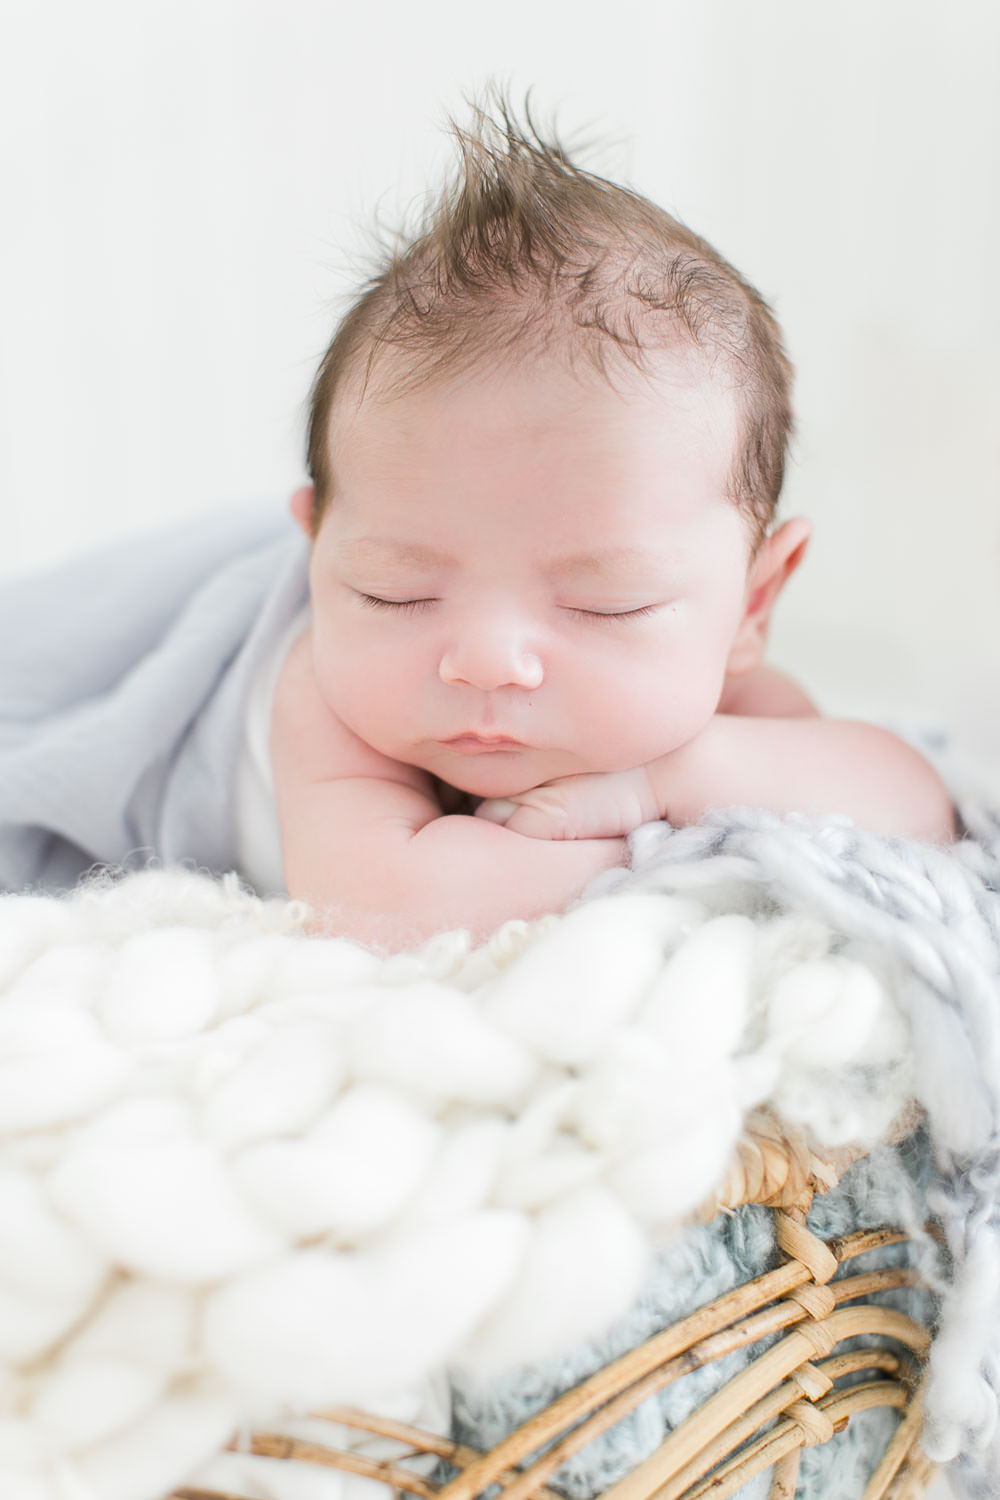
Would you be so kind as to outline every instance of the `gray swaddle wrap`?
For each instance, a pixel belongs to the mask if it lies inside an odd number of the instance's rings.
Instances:
[[[257,662],[307,599],[308,544],[281,504],[238,507],[128,541],[38,575],[0,585],[0,888],[68,889],[93,863],[116,865],[138,860],[190,861],[217,873],[236,867],[234,777],[247,699]]]

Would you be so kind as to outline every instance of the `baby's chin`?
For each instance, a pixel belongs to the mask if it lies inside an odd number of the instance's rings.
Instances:
[[[455,763],[432,768],[439,779],[457,790],[479,798],[492,798],[517,796],[559,777],[576,773],[580,767],[548,769],[525,763],[524,758],[497,754],[459,759],[455,757]]]
[[[515,797],[544,784],[545,780],[555,778],[540,778],[536,776],[529,779],[522,777],[508,778],[473,775],[442,776],[438,773],[440,779],[457,790],[479,799]]]

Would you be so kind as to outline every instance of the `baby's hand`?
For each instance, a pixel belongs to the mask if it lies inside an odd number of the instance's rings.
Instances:
[[[617,837],[628,834],[643,823],[663,817],[647,768],[640,767],[622,772],[581,774],[557,779],[508,799],[486,799],[476,810],[475,816],[506,826],[509,830],[537,839],[566,840]]]

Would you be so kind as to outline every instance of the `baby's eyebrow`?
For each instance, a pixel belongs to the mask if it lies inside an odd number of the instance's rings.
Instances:
[[[342,543],[342,551],[347,560],[358,564],[387,562],[429,567],[454,565],[455,559],[450,555],[419,542],[402,541],[386,538],[362,537],[347,540]]]
[[[663,559],[656,551],[638,546],[621,546],[582,551],[547,560],[542,571],[549,578],[621,578],[633,573],[647,573],[652,569],[662,569]],[[341,545],[342,554],[348,562],[362,566],[370,563],[435,568],[454,567],[458,565],[455,556],[420,542],[378,537],[358,537],[345,540]]]
[[[562,576],[602,577],[613,574],[618,576],[633,571],[647,570],[663,564],[663,558],[651,549],[633,546],[622,546],[575,553],[551,561],[546,570],[550,576]]]

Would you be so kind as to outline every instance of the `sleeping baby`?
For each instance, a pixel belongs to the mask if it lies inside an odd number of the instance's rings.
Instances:
[[[687,824],[711,808],[738,804],[851,817],[871,830],[942,842],[954,835],[949,795],[920,754],[880,727],[820,718],[805,694],[762,662],[772,606],[808,545],[804,520],[774,521],[790,424],[790,370],[773,315],[753,288],[706,243],[642,197],[580,169],[561,151],[506,118],[459,133],[462,169],[410,244],[389,258],[351,307],[327,351],[313,389],[309,441],[311,484],[292,497],[293,514],[310,539],[310,609],[279,664],[269,740],[286,886],[315,910],[321,928],[396,948],[457,925],[482,936],[508,918],[529,918],[565,906],[595,874],[626,861],[625,835],[651,819]]]

